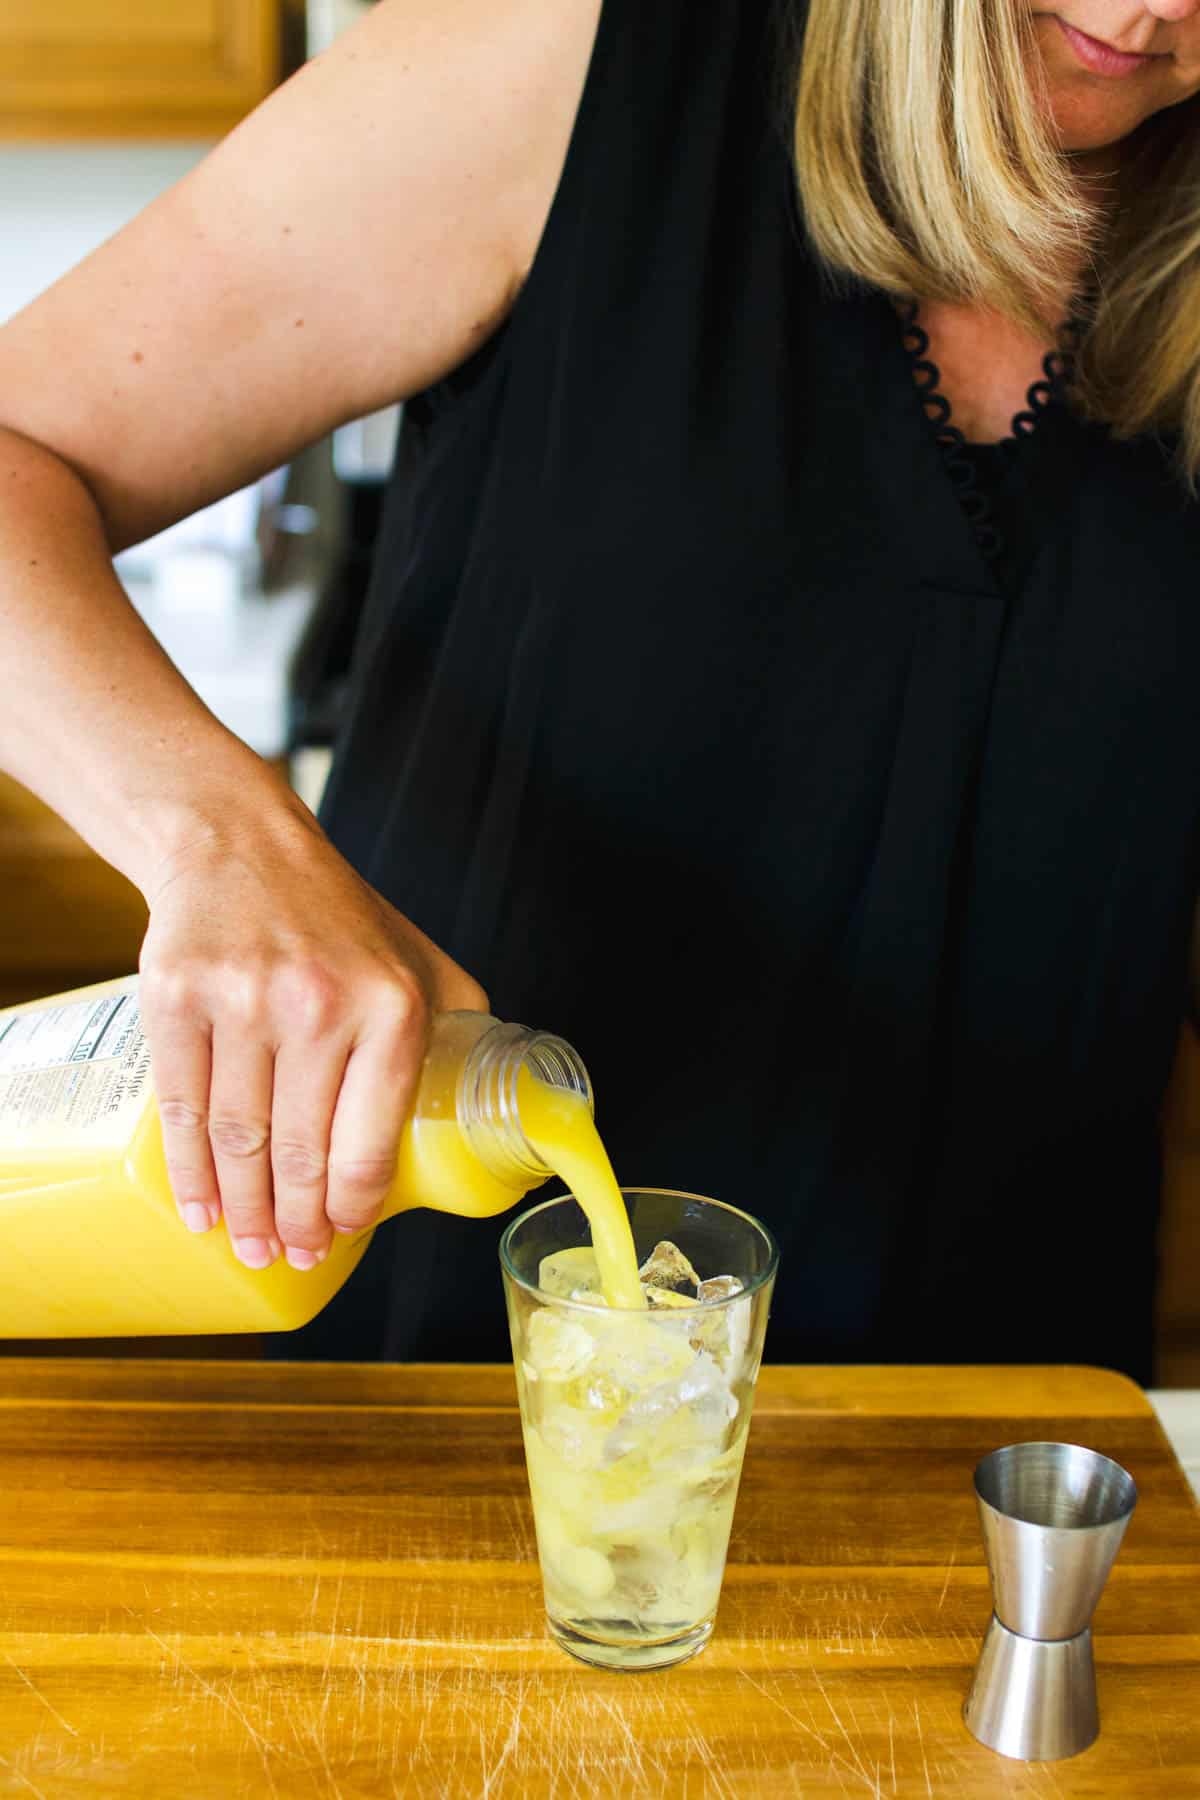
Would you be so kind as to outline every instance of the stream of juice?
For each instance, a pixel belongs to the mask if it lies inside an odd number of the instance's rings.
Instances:
[[[518,1079],[517,1095],[522,1131],[543,1159],[575,1197],[589,1221],[604,1297],[610,1307],[644,1310],[647,1304],[638,1275],[638,1264],[627,1211],[610,1162],[587,1103],[575,1092],[550,1086],[525,1069]]]

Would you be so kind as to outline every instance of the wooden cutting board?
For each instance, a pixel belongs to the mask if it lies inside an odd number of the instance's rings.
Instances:
[[[765,1795],[1135,1800],[1200,1795],[1200,1514],[1142,1393],[1122,1378],[1087,1369],[764,1369],[716,1635],[705,1654],[676,1670],[631,1676],[594,1672],[568,1659],[546,1639],[512,1380],[508,1369],[0,1359],[0,1795],[211,1799],[412,1796],[422,1799],[644,1796],[749,1800]],[[959,1713],[990,1606],[970,1479],[976,1459],[998,1445],[1035,1437],[1083,1442],[1121,1460],[1136,1476],[1141,1500],[1095,1621],[1103,1734],[1094,1748],[1068,1763],[1029,1766],[995,1757],[967,1735]]]

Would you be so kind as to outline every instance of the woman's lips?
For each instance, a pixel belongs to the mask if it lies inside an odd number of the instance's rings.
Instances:
[[[1122,52],[1080,31],[1055,14],[1055,19],[1077,58],[1090,72],[1109,78],[1120,78],[1132,76],[1157,58],[1150,55]]]

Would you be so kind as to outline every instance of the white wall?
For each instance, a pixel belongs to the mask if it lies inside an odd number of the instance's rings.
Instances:
[[[0,320],[7,319],[196,164],[207,151],[207,143],[135,145],[81,144],[0,147]]]
[[[328,46],[336,36],[356,22],[368,9],[373,0],[307,0],[307,36],[310,55],[314,55]]]

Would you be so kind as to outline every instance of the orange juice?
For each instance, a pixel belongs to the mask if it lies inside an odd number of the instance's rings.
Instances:
[[[57,1337],[284,1331],[307,1323],[343,1285],[364,1253],[373,1231],[335,1238],[327,1260],[312,1272],[295,1272],[282,1259],[266,1271],[249,1271],[234,1257],[225,1228],[194,1237],[179,1222],[168,1179],[134,977],[0,1012],[0,1337]],[[552,1173],[561,1175],[589,1216],[606,1295],[612,1305],[644,1306],[625,1208],[591,1115],[587,1077],[569,1045],[477,1014],[457,1013],[437,1019],[382,1220],[418,1205],[480,1218],[505,1211]]]
[[[573,1195],[588,1218],[604,1297],[610,1307],[641,1309],[647,1305],[638,1273],[637,1260],[627,1210],[606,1152],[588,1108],[576,1093],[550,1086],[525,1069],[518,1084],[521,1125],[529,1141]]]

